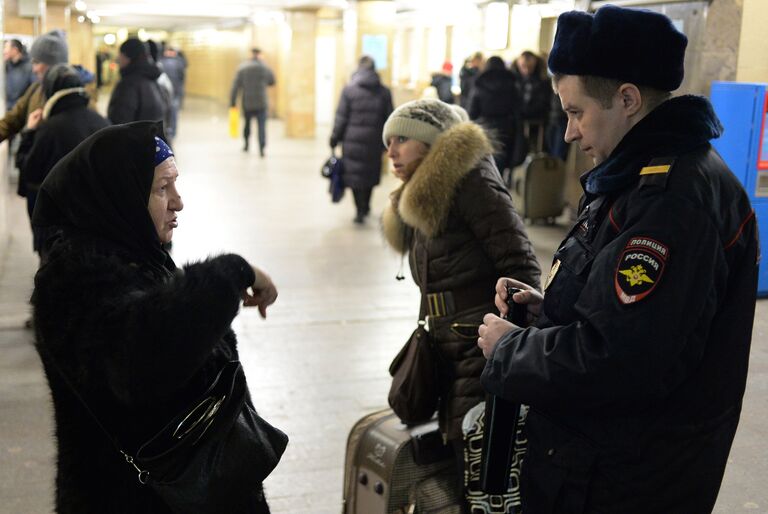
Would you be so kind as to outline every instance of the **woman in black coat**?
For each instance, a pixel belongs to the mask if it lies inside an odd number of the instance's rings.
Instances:
[[[381,139],[384,123],[393,109],[391,94],[388,88],[382,85],[379,76],[375,71],[374,61],[369,56],[362,56],[360,61],[358,70],[354,73],[349,84],[343,89],[336,113],[330,144],[332,150],[341,142],[343,155],[343,181],[345,186],[352,189],[357,211],[354,222],[359,224],[363,223],[370,210],[370,199],[373,187],[379,184],[382,166],[382,154],[384,150]]]
[[[89,99],[77,70],[65,64],[59,64],[50,68],[44,76],[42,86],[44,94],[47,99],[41,115],[42,120],[38,126],[33,121],[23,133],[17,156],[16,164],[20,171],[18,191],[27,198],[28,215],[31,220],[36,198],[40,185],[57,162],[90,135],[109,125],[108,121],[96,112],[88,108]],[[33,246],[35,251],[39,252],[45,235],[33,229]]]
[[[175,185],[178,172],[171,152],[160,138],[161,127],[152,121],[109,127],[93,135],[58,163],[41,186],[32,224],[55,232],[43,249],[44,263],[36,274],[33,302],[37,345],[51,389],[55,415],[55,434],[58,444],[56,491],[57,513],[168,513],[172,511],[150,487],[139,483],[135,469],[125,461],[109,437],[131,454],[203,393],[225,363],[238,359],[235,336],[230,327],[242,299],[245,307],[257,306],[263,316],[278,294],[270,278],[236,254],[221,255],[178,269],[161,244],[170,242],[183,204]],[[225,508],[219,512],[269,513],[258,477],[256,499],[247,510]]]
[[[475,80],[470,98],[468,111],[470,118],[484,127],[496,141],[498,145],[494,156],[496,166],[500,172],[517,164],[513,155],[513,151],[515,147],[515,139],[520,129],[520,112],[521,106],[520,99],[516,86],[516,76],[507,69],[502,59],[496,55],[488,59],[483,72],[479,74]]]

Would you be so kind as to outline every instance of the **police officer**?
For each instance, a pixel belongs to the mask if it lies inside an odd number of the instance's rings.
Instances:
[[[543,296],[524,284],[503,277],[497,284],[496,306],[506,314],[506,284],[524,288],[513,299],[528,306],[535,323],[525,330],[488,313],[480,329],[478,343],[488,360],[481,381],[490,393],[531,406],[526,426],[528,446],[522,472],[523,511],[534,513],[706,513],[714,506],[739,417],[745,385],[756,294],[758,247],[755,216],[744,190],[709,142],[723,131],[708,101],[700,96],[669,97],[682,81],[686,39],[665,16],[648,11],[605,6],[593,14],[570,12],[561,14],[549,64],[568,122],[565,140],[574,141],[594,159],[595,167],[581,178],[584,191],[576,224],[556,252]]]

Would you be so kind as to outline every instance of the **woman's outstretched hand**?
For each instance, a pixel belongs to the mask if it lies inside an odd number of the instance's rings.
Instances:
[[[265,272],[254,266],[252,266],[256,279],[249,289],[244,290],[242,295],[244,303],[244,307],[257,307],[262,318],[266,318],[266,313],[267,307],[274,303],[278,295],[277,290],[272,280]]]

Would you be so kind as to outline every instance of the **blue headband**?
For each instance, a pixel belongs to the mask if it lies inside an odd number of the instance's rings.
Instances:
[[[174,156],[173,152],[166,142],[159,138],[160,137],[155,136],[155,145],[156,143],[154,158],[154,166],[156,167],[170,157]]]

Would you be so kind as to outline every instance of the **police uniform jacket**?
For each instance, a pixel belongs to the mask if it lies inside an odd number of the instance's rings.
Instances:
[[[491,146],[482,128],[470,121],[450,127],[437,138],[424,160],[420,162],[410,180],[393,193],[394,202],[384,211],[383,226],[387,241],[397,250],[408,253],[412,277],[427,293],[430,333],[437,349],[438,363],[442,377],[439,416],[441,429],[449,440],[462,440],[461,422],[466,412],[483,400],[485,394],[479,381],[485,361],[476,343],[478,327],[486,313],[496,311],[493,302],[495,282],[499,276],[510,276],[539,287],[540,269],[523,224],[513,207],[511,199],[490,156]]]
[[[607,159],[581,179],[585,190],[576,224],[557,250],[545,289],[544,309],[535,327],[515,329],[501,338],[482,375],[483,385],[493,393],[531,406],[526,428],[528,447],[522,474],[523,509],[533,513],[706,513],[713,508],[739,418],[745,384],[756,294],[758,247],[755,216],[744,190],[708,141],[719,136],[722,129],[707,99],[685,95],[663,103],[633,127]]]

